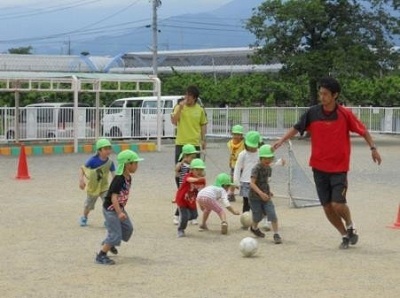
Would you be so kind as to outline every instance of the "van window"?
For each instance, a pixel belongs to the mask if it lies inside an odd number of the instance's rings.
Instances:
[[[143,114],[156,114],[157,112],[157,101],[145,101],[143,104]]]
[[[127,102],[127,107],[130,108],[136,108],[141,107],[143,101],[141,100],[133,100],[135,101],[130,100],[128,101]]]
[[[109,108],[107,112],[109,114],[121,113],[122,112],[123,104],[124,106],[124,101],[115,101],[109,106],[110,110]]]

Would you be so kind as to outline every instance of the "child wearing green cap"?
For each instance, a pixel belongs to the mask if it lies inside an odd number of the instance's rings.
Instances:
[[[278,232],[278,220],[276,214],[274,205],[272,201],[273,194],[270,189],[270,186],[268,181],[271,176],[272,171],[271,164],[274,159],[274,153],[270,145],[264,145],[260,147],[258,154],[259,156],[259,162],[252,168],[251,173],[249,196],[249,201],[251,208],[253,221],[250,230],[252,233],[258,237],[265,237],[265,234],[258,229],[258,224],[263,218],[265,214],[271,223],[273,232],[273,237],[275,244],[281,244],[282,240]]]
[[[97,151],[95,155],[90,157],[83,166],[79,169],[79,186],[83,191],[86,187],[87,196],[84,205],[83,214],[80,218],[80,226],[87,226],[89,212],[94,209],[96,202],[99,196],[103,201],[109,186],[109,182],[108,178],[110,173],[114,178],[115,167],[114,163],[109,157],[112,151],[112,149],[110,141],[106,139],[98,139],[95,145]]]
[[[258,163],[259,159],[258,154],[258,150],[260,143],[261,139],[260,134],[256,131],[248,131],[245,136],[245,150],[239,153],[235,166],[234,171],[233,180],[235,185],[240,185],[240,194],[243,198],[243,203],[242,212],[246,212],[250,210],[250,206],[248,200],[248,195],[250,188],[250,176],[252,168]]]
[[[241,213],[235,210],[230,204],[227,192],[230,187],[234,186],[231,179],[230,175],[224,173],[220,173],[215,180],[214,185],[208,186],[199,191],[197,197],[197,201],[203,213],[202,222],[199,227],[199,231],[204,231],[208,230],[207,224],[207,220],[212,210],[217,213],[221,221],[221,234],[227,234],[228,230],[228,226],[226,218],[226,214],[223,207],[230,211],[233,215],[238,215]]]
[[[244,140],[243,135],[243,126],[239,125],[234,125],[232,128],[232,138],[227,142],[227,146],[229,151],[229,164],[231,176],[232,181],[233,179],[234,170],[239,153],[243,151],[245,148]],[[231,187],[228,191],[228,200],[232,202],[235,201],[234,188],[235,187]]]
[[[176,180],[178,181],[177,186],[179,190],[179,187],[182,183],[184,176],[189,172],[190,168],[190,164],[193,159],[197,157],[196,156],[199,152],[194,145],[188,144],[187,144],[182,147],[182,151],[178,159],[179,160],[175,167],[175,175],[177,179]],[[179,210],[177,207],[174,215],[173,222],[176,225],[180,224],[179,223]],[[192,224],[197,224],[197,222],[195,218],[193,221],[192,219]],[[175,203],[175,199],[173,202]]]
[[[198,158],[196,158],[191,161],[190,165],[190,169],[189,173],[184,176],[182,183],[179,188],[176,194],[176,203],[178,207],[179,211],[178,237],[184,237],[186,228],[189,220],[197,219],[198,215],[196,202],[196,198],[199,190],[205,187],[206,181],[204,176],[204,172],[205,166],[204,161]]]
[[[121,241],[127,242],[130,238],[134,230],[133,225],[125,209],[125,206],[128,200],[132,181],[131,174],[135,173],[138,167],[138,162],[144,160],[131,150],[124,150],[117,155],[118,166],[116,174],[111,183],[103,204],[103,212],[106,223],[107,233],[105,240],[102,243],[102,247],[95,259],[96,263],[106,265],[111,265],[116,263],[107,256],[108,251],[120,245]]]

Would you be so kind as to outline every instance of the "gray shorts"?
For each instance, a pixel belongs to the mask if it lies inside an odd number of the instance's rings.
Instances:
[[[96,202],[99,196],[104,203],[104,199],[107,193],[107,191],[104,192],[100,193],[100,195],[98,196],[92,196],[88,195],[84,203],[84,208],[88,210],[94,210]]]
[[[250,183],[246,182],[241,182],[240,185],[240,190],[239,195],[243,197],[247,197],[248,199],[249,195],[250,187]]]
[[[253,221],[257,223],[261,221],[266,214],[267,217],[269,222],[276,222],[277,220],[277,216],[276,214],[274,205],[272,200],[264,201],[257,199],[249,199],[250,209],[251,207]]]
[[[105,220],[105,225],[107,229],[107,234],[106,239],[101,243],[103,244],[105,243],[111,246],[119,246],[122,241],[127,242],[133,234],[134,230],[133,224],[125,210],[123,211],[127,217],[127,219],[123,221],[119,220],[117,213],[114,211],[110,211],[103,208],[103,213]]]

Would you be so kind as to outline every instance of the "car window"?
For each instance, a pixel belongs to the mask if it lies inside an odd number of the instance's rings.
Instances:
[[[143,114],[156,114],[157,112],[157,101],[146,101],[144,102],[143,103],[142,110]]]
[[[130,108],[136,108],[141,107],[143,100],[130,100],[128,101],[127,102],[127,107]]]
[[[109,107],[109,109],[107,111],[108,114],[113,114],[122,112],[123,104],[124,106],[124,101],[114,101]]]

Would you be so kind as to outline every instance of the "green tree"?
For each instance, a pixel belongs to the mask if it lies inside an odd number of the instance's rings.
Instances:
[[[32,46],[28,46],[26,47],[12,48],[8,49],[9,54],[32,54],[33,47]]]
[[[399,65],[398,53],[391,51],[392,45],[391,36],[400,31],[399,20],[389,14],[386,2],[392,1],[383,1],[307,0],[267,0],[256,9],[247,23],[246,28],[257,37],[253,46],[260,47],[254,59],[259,63],[279,62],[283,64],[281,74],[294,79],[300,76],[306,76],[308,81],[311,104],[317,102],[317,82],[322,76],[332,75],[341,78],[367,77],[371,78],[388,72]]]

